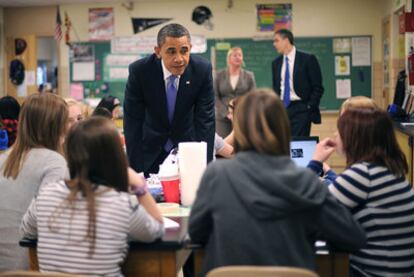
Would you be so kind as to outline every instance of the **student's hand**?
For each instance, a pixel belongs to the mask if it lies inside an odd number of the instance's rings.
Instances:
[[[134,191],[134,187],[141,187],[145,186],[145,179],[143,174],[142,173],[138,173],[134,170],[132,168],[128,167],[128,181],[130,188],[131,186],[132,191]]]
[[[323,162],[323,172],[325,173],[329,171],[330,170],[331,170],[330,166],[325,162]]]
[[[335,141],[330,138],[326,138],[317,144],[314,154],[312,159],[323,163],[324,162],[326,161],[335,150]]]

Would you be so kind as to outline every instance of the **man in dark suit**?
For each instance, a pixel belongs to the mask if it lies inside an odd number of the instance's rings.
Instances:
[[[299,51],[295,48],[293,34],[288,30],[282,29],[274,33],[274,46],[280,55],[273,61],[272,66],[273,89],[282,99],[287,110],[290,122],[292,136],[310,136],[311,121],[316,124],[321,124],[321,116],[319,108],[320,98],[322,97],[324,90],[322,83],[322,76],[319,64],[315,56],[310,54]]]
[[[148,57],[136,61],[129,66],[129,76],[125,91],[124,110],[124,128],[127,152],[131,167],[139,172],[152,173],[157,173],[160,165],[172,149],[177,146],[179,142],[194,141],[207,141],[207,153],[208,161],[212,160],[215,128],[214,105],[214,98],[211,63],[201,57],[190,55],[191,46],[190,35],[186,28],[178,24],[168,24],[159,31],[157,38],[157,45],[154,49],[155,53]]]

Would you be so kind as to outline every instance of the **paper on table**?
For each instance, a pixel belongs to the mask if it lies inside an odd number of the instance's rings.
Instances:
[[[336,82],[336,98],[341,99],[345,99],[351,97],[351,80],[349,79],[337,79]]]
[[[165,217],[163,217],[164,225],[164,229],[168,229],[179,228],[180,226],[180,224],[175,221]]]
[[[178,211],[168,212],[163,212],[162,214],[163,216],[176,217],[188,217],[190,214],[190,208],[181,206]]]

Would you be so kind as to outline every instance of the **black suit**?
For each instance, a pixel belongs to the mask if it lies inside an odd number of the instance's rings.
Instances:
[[[174,114],[171,125],[168,118],[166,91],[162,68],[161,60],[154,55],[139,60],[129,65],[129,76],[125,91],[124,112],[124,128],[127,152],[131,167],[139,172],[156,173],[159,165],[168,153],[164,152],[164,147],[169,137],[176,147],[179,142],[194,141],[205,141],[208,145],[207,155],[208,161],[212,161],[213,153],[215,125],[214,108],[214,97],[211,64],[206,60],[197,56],[191,56],[187,67],[179,79],[179,83]]]
[[[306,53],[296,50],[296,54],[293,69],[293,87],[295,92],[301,99],[301,101],[292,101],[287,109],[291,125],[291,131],[293,136],[309,136],[311,122],[318,124],[321,124],[321,116],[319,108],[320,98],[322,97],[324,90],[322,83],[322,76],[319,64],[315,56],[311,54]],[[273,89],[280,97],[281,93],[281,70],[283,63],[283,55],[281,55],[273,61],[272,66]]]

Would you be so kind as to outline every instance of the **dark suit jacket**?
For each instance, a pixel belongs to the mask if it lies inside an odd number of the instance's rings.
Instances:
[[[124,110],[124,129],[127,152],[131,167],[140,172],[148,170],[161,153],[168,138],[172,140],[175,147],[179,142],[194,141],[204,141],[208,143],[207,157],[210,162],[213,157],[214,135],[215,131],[214,98],[211,64],[206,60],[197,56],[190,56],[190,60],[185,72],[181,75],[178,89],[174,116],[170,125],[167,113],[167,101],[161,61],[154,55],[139,60],[129,65],[129,76],[125,91]]]
[[[293,70],[293,84],[295,92],[301,99],[307,103],[311,118],[312,123],[321,123],[321,117],[319,108],[320,98],[322,97],[324,90],[322,83],[322,76],[319,64],[315,56],[311,54],[306,53],[296,50],[295,62]],[[283,62],[283,55],[281,55],[272,62],[272,67],[273,89],[280,97],[281,70]]]

